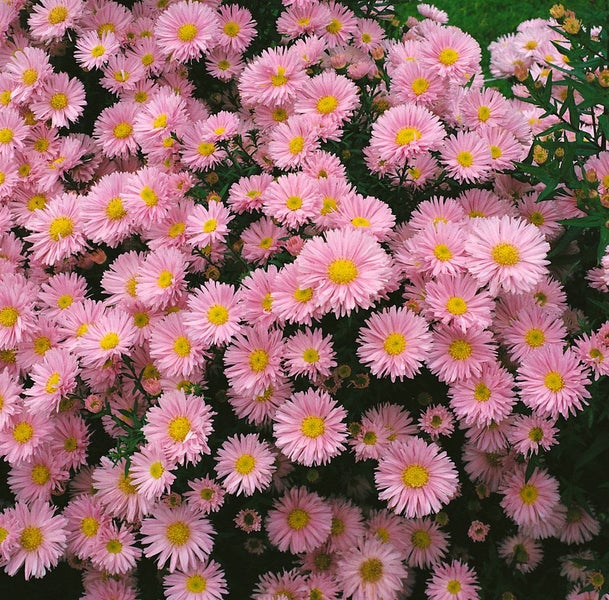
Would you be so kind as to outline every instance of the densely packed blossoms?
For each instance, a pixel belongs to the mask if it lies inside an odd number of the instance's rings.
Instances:
[[[578,278],[574,256],[594,235],[573,235],[573,221],[585,229],[609,221],[606,99],[583,103],[583,119],[575,118],[584,83],[609,86],[606,48],[590,57],[575,53],[579,33],[606,47],[607,33],[554,6],[552,19],[522,23],[517,33],[492,45],[491,73],[518,77],[511,99],[484,83],[480,45],[433,5],[418,3],[415,16],[401,3],[324,0],[117,2],[113,0],[19,0],[0,4],[0,448],[4,486],[0,487],[0,565],[10,582],[46,576],[62,560],[82,571],[82,600],[161,598],[170,600],[271,599],[525,598],[606,598],[601,551],[607,512],[590,465],[606,451],[605,438],[591,427],[609,416],[597,400],[609,372],[609,258],[607,233],[601,233],[597,263],[583,256],[587,276]],[[574,166],[578,184],[561,179],[567,168],[542,176],[537,169],[565,152],[554,133],[568,124],[566,142],[599,144]],[[583,64],[591,69],[570,92],[558,78]],[[546,98],[534,95],[553,79],[557,85]],[[581,295],[596,302],[594,315]]]

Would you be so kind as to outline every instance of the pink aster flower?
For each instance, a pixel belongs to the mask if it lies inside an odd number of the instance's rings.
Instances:
[[[289,376],[303,375],[314,381],[330,376],[331,369],[337,366],[336,353],[333,348],[331,335],[323,336],[323,332],[319,329],[306,329],[302,331],[298,331],[287,340],[285,352],[285,369]]]
[[[182,391],[176,390],[164,393],[158,400],[158,405],[149,409],[147,415],[147,424],[141,429],[150,445],[158,445],[164,450],[169,460],[181,464],[187,462],[197,463],[202,453],[207,455],[210,451],[207,441],[212,429],[211,417],[216,413],[200,398],[196,396],[188,396]]]
[[[10,576],[14,576],[23,564],[24,568],[24,576],[26,580],[32,578],[42,578],[51,567],[55,567],[62,556],[66,545],[66,535],[67,523],[63,516],[55,514],[55,508],[44,502],[34,502],[29,506],[23,503],[17,503],[12,513],[16,522],[17,536],[16,546],[6,564],[5,571]]]
[[[381,200],[371,196],[363,196],[359,194],[350,194],[341,200],[339,206],[328,214],[328,228],[360,228],[372,234],[378,241],[383,242],[387,241],[395,225],[395,216],[388,205]]]
[[[23,390],[17,378],[12,378],[9,372],[5,367],[0,373],[0,398],[2,398],[2,402],[0,405],[0,430],[4,430],[10,422],[11,417],[20,411],[22,405],[20,395]]]
[[[338,561],[337,575],[345,595],[356,600],[365,600],[369,598],[395,598],[403,586],[402,580],[407,577],[407,570],[402,563],[402,555],[390,544],[385,544],[376,538],[362,538],[358,544],[342,554]]]
[[[384,112],[373,125],[370,144],[370,148],[380,159],[392,164],[404,166],[410,158],[428,151],[438,149],[445,136],[445,131],[439,119],[425,108],[414,104],[400,104]]]
[[[124,574],[134,569],[142,553],[141,549],[137,546],[134,532],[126,525],[116,525],[111,523],[91,542],[91,554],[90,558],[93,565],[99,569],[107,572],[111,575],[119,575]]]
[[[268,514],[265,526],[271,543],[283,552],[289,551],[293,554],[311,551],[321,546],[330,534],[332,514],[329,505],[316,493],[307,491],[306,487],[292,487],[276,502]]]
[[[26,335],[35,325],[34,301],[35,291],[33,284],[21,274],[0,274],[0,349],[8,350],[13,348],[24,339]]]
[[[242,509],[237,514],[233,521],[240,530],[246,533],[250,533],[256,531],[260,531],[262,526],[262,519],[259,513],[253,509]]]
[[[252,600],[265,600],[274,596],[280,598],[284,596],[297,598],[305,593],[305,579],[298,569],[291,569],[289,572],[284,569],[279,573],[272,573],[270,572],[260,575],[252,596]]]
[[[304,115],[296,115],[279,124],[272,130],[268,147],[269,156],[276,166],[283,169],[291,169],[299,167],[314,153],[319,150],[319,131],[316,118]]]
[[[105,512],[102,504],[97,497],[84,494],[80,494],[70,501],[63,511],[63,515],[67,521],[67,549],[83,560],[91,556],[92,549],[97,536],[111,525],[111,516]]]
[[[137,296],[148,306],[163,309],[180,303],[185,293],[186,283],[187,259],[185,254],[176,248],[169,247],[150,252],[144,261],[141,272],[137,279]]]
[[[3,111],[0,114],[0,156],[7,158],[13,157],[15,153],[23,151],[25,144],[25,139],[28,132],[28,128],[23,121],[23,118],[19,115],[18,111],[10,107],[3,107]]]
[[[310,222],[318,213],[321,208],[321,199],[314,179],[300,172],[280,176],[277,180],[270,184],[265,194],[265,201],[263,207],[264,213],[280,222],[279,223],[295,229]]]
[[[539,524],[545,519],[549,518],[560,499],[558,488],[558,481],[543,469],[535,468],[527,479],[525,466],[516,469],[506,477],[499,492],[505,495],[501,501],[501,505],[507,515],[520,526],[534,527]]]
[[[259,328],[268,327],[278,322],[277,316],[273,309],[274,298],[273,293],[274,282],[278,273],[276,265],[269,265],[266,269],[260,268],[254,270],[248,275],[241,280],[240,288],[238,293],[240,302],[241,313],[243,321],[247,322]]]
[[[428,444],[420,438],[414,436],[405,442],[397,442],[389,447],[386,456],[381,458],[375,473],[375,480],[379,493],[379,499],[388,501],[388,506],[409,518],[422,516],[439,511],[442,506],[451,500],[457,489],[458,479],[455,467],[445,452],[440,450],[436,444]]]
[[[469,271],[475,276],[482,285],[488,284],[491,294],[496,295],[500,290],[518,293],[528,292],[546,275],[547,255],[550,246],[536,227],[521,220],[506,216],[473,220],[470,235],[467,242],[467,252],[471,258],[468,262]]]
[[[65,193],[53,198],[44,209],[37,211],[28,222],[28,228],[32,232],[26,239],[32,243],[31,253],[33,257],[47,265],[51,265],[83,250],[86,246],[82,222],[82,214],[78,195],[72,193]]]
[[[74,53],[74,57],[77,63],[84,69],[89,69],[100,68],[104,66],[112,55],[116,54],[119,48],[119,42],[113,31],[105,30],[100,34],[96,31],[87,31],[80,34],[76,41],[76,47]]]
[[[530,457],[533,454],[537,454],[540,448],[547,450],[558,442],[557,438],[558,430],[555,419],[545,418],[535,414],[531,415],[517,415],[510,424],[510,428],[508,432],[508,438],[511,446],[518,452],[522,454],[526,457]]]
[[[48,414],[28,411],[20,406],[21,410],[11,415],[9,421],[0,432],[0,455],[5,457],[6,461],[13,465],[29,458],[47,442],[53,431],[53,424],[50,420]]]
[[[302,61],[296,52],[284,47],[266,49],[261,55],[248,64],[241,74],[238,85],[242,103],[247,107],[252,107],[258,104],[275,107],[293,101],[309,80]]]
[[[95,122],[93,135],[100,145],[104,154],[109,158],[125,156],[136,152],[138,145],[133,135],[135,119],[140,109],[135,102],[119,102],[102,110]]]
[[[479,542],[484,542],[491,528],[490,525],[478,520],[473,520],[468,529],[468,536],[472,541]]]
[[[201,205],[197,205],[187,219],[186,233],[188,242],[195,247],[200,248],[216,243],[224,241],[229,233],[228,225],[234,217],[229,209],[220,202],[209,202],[207,207]]]
[[[252,212],[260,208],[264,200],[264,193],[273,180],[272,176],[268,174],[262,174],[248,177],[242,177],[230,187],[227,202],[233,211],[238,214],[246,212]]]
[[[226,578],[220,565],[213,560],[209,560],[184,571],[176,571],[164,576],[163,581],[165,597],[168,600],[220,600],[228,594]]]
[[[71,78],[65,73],[61,72],[49,76],[41,85],[35,98],[30,103],[31,110],[36,118],[42,121],[49,119],[54,127],[66,127],[70,123],[77,121],[83,112],[86,102],[84,85],[77,78]]]
[[[192,508],[200,510],[203,514],[207,514],[211,512],[217,512],[223,505],[226,492],[222,486],[214,479],[206,476],[207,477],[198,478],[188,482],[190,490],[184,494]]]
[[[368,318],[359,332],[357,354],[360,361],[364,364],[369,366],[372,373],[378,377],[389,376],[392,382],[397,379],[412,378],[418,373],[427,353],[431,347],[431,335],[428,330],[427,321],[408,310],[392,306],[382,311],[374,313]]]
[[[491,171],[491,155],[487,145],[480,135],[475,132],[468,132],[460,131],[444,140],[441,155],[441,160],[448,175],[459,182],[475,183],[485,180]]]
[[[84,6],[82,0],[44,0],[39,4],[34,5],[28,19],[28,26],[33,37],[43,41],[52,41],[63,37],[67,29],[75,27],[78,23],[84,12]]]
[[[446,554],[448,549],[449,537],[432,518],[425,517],[423,518],[409,519],[405,520],[404,527],[404,544],[406,548],[407,562],[410,567],[424,568],[428,568],[440,562]]]
[[[54,420],[55,429],[54,429],[50,443],[51,452],[55,455],[63,466],[77,470],[87,462],[87,450],[90,436],[90,432],[84,419],[77,414],[64,413],[60,413]]]
[[[452,325],[464,331],[473,326],[485,328],[491,324],[494,304],[491,298],[487,292],[478,290],[478,283],[470,276],[466,274],[459,274],[458,276],[442,275],[427,283],[425,288],[424,311],[431,317],[446,325]]]
[[[432,107],[434,103],[445,96],[447,92],[447,79],[433,75],[429,71],[429,70],[418,61],[409,61],[400,64],[393,74],[392,80],[391,91],[397,100],[404,103],[413,103],[427,107]]]
[[[284,266],[278,273],[274,283],[273,298],[273,309],[280,320],[284,320],[293,323],[299,323],[305,325],[311,325],[313,316],[319,312],[316,305],[313,288],[312,287],[302,288],[300,284],[297,265],[290,263]]]
[[[450,398],[450,405],[458,419],[468,426],[486,426],[503,421],[510,414],[517,399],[514,390],[514,377],[494,360],[482,365],[480,373],[466,378],[457,380],[449,386],[448,394]]]
[[[498,550],[499,556],[505,560],[511,566],[523,573],[528,573],[535,569],[541,561],[543,556],[542,546],[539,542],[525,535],[520,534],[508,537],[501,541]]]
[[[17,501],[30,503],[34,501],[50,502],[52,492],[59,490],[69,480],[69,471],[62,466],[58,457],[40,450],[33,455],[29,460],[20,462],[12,466],[7,479],[8,484]]]
[[[585,387],[591,383],[588,369],[581,364],[574,352],[570,349],[563,351],[560,345],[551,345],[528,356],[523,360],[517,376],[517,383],[520,389],[520,395],[523,402],[542,416],[549,416],[556,419],[560,415],[566,418],[571,414],[575,414],[587,404],[586,398],[590,398],[590,393]]]
[[[6,64],[4,69],[6,74],[14,83],[14,88],[9,95],[12,101],[21,102],[29,100],[34,93],[53,71],[47,52],[40,48],[25,46],[19,50],[15,51]]]
[[[137,488],[139,493],[150,500],[156,500],[171,489],[171,486],[176,477],[171,471],[175,468],[174,463],[168,460],[164,451],[158,446],[152,446],[148,444],[141,448],[131,456],[130,474],[133,483]]]
[[[318,306],[325,312],[331,309],[337,316],[349,315],[354,308],[369,308],[383,291],[392,277],[390,258],[370,234],[359,231],[332,230],[325,233],[325,239],[318,237],[308,240],[295,262],[298,266],[301,289],[313,288]]]
[[[268,386],[261,394],[243,393],[238,393],[229,388],[228,396],[228,400],[238,418],[244,419],[249,423],[258,425],[269,422],[279,406],[289,398],[293,391],[291,381],[286,377],[280,377],[278,380]]]
[[[145,547],[144,553],[146,557],[157,557],[156,562],[159,568],[166,566],[170,573],[178,569],[185,571],[198,567],[200,561],[204,562],[208,558],[213,546],[213,536],[215,532],[210,522],[200,512],[195,510],[188,503],[184,503],[180,506],[173,508],[167,507],[160,504],[155,505],[152,516],[144,519],[140,529],[142,543]]]
[[[169,176],[158,168],[153,166],[146,166],[129,175],[123,198],[126,210],[130,213],[135,224],[139,226],[146,226],[149,222],[159,223],[166,215],[173,201],[170,192],[170,185]]]
[[[281,330],[270,330],[260,327],[243,328],[243,333],[236,334],[233,342],[228,347],[224,354],[225,374],[231,386],[239,393],[263,394],[268,387],[276,382],[282,374],[280,364],[284,344]]]
[[[155,35],[160,49],[177,62],[185,62],[192,59],[197,60],[211,47],[219,32],[218,18],[212,9],[202,3],[181,1],[171,5],[158,17],[155,27]]]
[[[474,569],[463,563],[458,560],[453,560],[450,564],[446,563],[441,563],[433,567],[432,577],[427,582],[426,592],[428,600],[479,600],[480,597],[478,593],[480,589],[476,573]]]
[[[440,435],[450,436],[454,430],[454,417],[450,411],[445,407],[441,405],[431,405],[423,412],[419,420],[419,428],[430,437],[433,441],[437,441]]]
[[[365,533],[363,521],[363,517],[361,509],[350,501],[344,498],[329,500],[332,512],[332,529],[327,544],[328,552],[334,552],[351,549]]]
[[[268,487],[271,481],[274,469],[275,457],[268,444],[260,440],[257,434],[231,436],[224,442],[218,451],[216,458],[217,465],[215,469],[219,477],[224,479],[222,484],[228,493],[249,496]]]
[[[324,391],[308,390],[304,392],[295,392],[290,399],[279,407],[273,418],[273,431],[278,448],[293,461],[308,466],[324,464],[342,452],[345,448],[344,443],[347,437],[346,418],[346,411]]]

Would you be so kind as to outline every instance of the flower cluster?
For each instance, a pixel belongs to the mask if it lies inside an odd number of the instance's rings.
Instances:
[[[585,561],[593,561],[601,517],[583,488],[566,484],[551,458],[560,436],[595,400],[589,389],[609,374],[609,320],[583,332],[567,296],[568,275],[553,260],[569,252],[564,222],[584,217],[583,206],[565,185],[553,201],[544,200],[545,183],[517,175],[539,132],[553,123],[527,105],[484,85],[479,44],[432,5],[418,4],[418,16],[401,21],[385,3],[295,0],[250,7],[213,1],[134,2],[130,9],[112,0],[43,0],[30,7],[19,1],[0,5],[0,450],[6,464],[6,507],[0,513],[0,564],[8,575],[40,578],[63,560],[82,570],[83,600],[139,597],[138,565],[153,564],[167,600],[217,600],[223,597],[390,600],[424,592],[431,600],[473,600],[518,589],[504,582],[537,569],[549,548],[550,561],[561,555],[570,599],[603,587]],[[596,172],[600,197],[609,191],[609,153],[590,155],[585,169]],[[608,255],[588,277],[599,291],[609,292]],[[514,49],[505,44],[490,64],[493,73],[505,73]],[[476,568],[491,553],[502,576]],[[551,34],[538,43],[546,63]]]

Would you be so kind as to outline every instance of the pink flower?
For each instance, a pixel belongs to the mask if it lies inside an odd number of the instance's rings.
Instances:
[[[219,600],[227,595],[227,585],[224,573],[220,565],[213,560],[209,560],[184,571],[176,571],[164,576],[163,581],[166,600]]]
[[[133,134],[135,119],[140,109],[135,102],[120,102],[102,110],[95,122],[93,135],[98,141],[105,155],[111,158],[118,156],[127,156],[137,151],[138,146]]]
[[[136,540],[133,531],[126,525],[117,525],[110,523],[107,528],[104,528],[96,538],[91,543],[91,561],[98,569],[102,569],[112,575],[124,574],[130,571],[136,567],[137,561],[141,556],[142,552],[140,548],[136,545]]]
[[[342,554],[339,559],[337,574],[345,595],[356,600],[365,600],[369,598],[394,598],[402,588],[402,581],[407,575],[407,570],[402,563],[402,555],[390,544],[386,544],[375,538],[362,538],[358,544]]]
[[[158,445],[164,450],[169,460],[182,464],[190,462],[197,463],[202,453],[207,455],[210,451],[207,441],[212,429],[211,417],[216,414],[200,397],[187,395],[181,390],[167,391],[158,399],[158,405],[149,409],[147,415],[147,424],[141,429],[149,444]]]
[[[72,28],[78,23],[84,12],[84,6],[81,0],[42,0],[44,1],[32,7],[32,11],[28,19],[28,24],[32,36],[43,41],[52,41],[63,37],[68,28]]]
[[[331,230],[325,233],[325,239],[318,237],[308,240],[296,260],[301,289],[313,288],[317,304],[324,313],[331,310],[339,317],[348,315],[356,308],[370,308],[392,278],[390,258],[372,236],[360,231]]]
[[[491,169],[491,156],[488,146],[478,133],[460,131],[444,140],[441,156],[441,160],[448,175],[459,182],[475,183],[486,179]]]
[[[26,580],[32,577],[39,578],[43,577],[49,568],[56,566],[64,551],[66,544],[66,535],[67,523],[63,516],[55,514],[55,508],[44,502],[33,502],[29,507],[23,503],[17,503],[13,510],[18,537],[16,545],[5,567],[6,573],[10,576],[14,576],[23,564],[24,568],[24,576]]]
[[[69,471],[63,467],[57,457],[40,450],[33,455],[29,460],[20,462],[12,466],[7,479],[8,485],[18,501],[30,503],[36,501],[51,502],[51,493],[59,489],[69,478]]]
[[[296,115],[277,125],[272,131],[268,149],[269,156],[276,166],[283,169],[296,168],[302,166],[309,156],[319,149],[319,140],[320,134],[316,118],[304,115]]]
[[[218,46],[241,53],[248,47],[256,35],[255,22],[252,18],[251,12],[247,8],[243,8],[235,4],[221,6],[218,11],[220,34],[218,40]]]
[[[333,400],[327,393],[322,391],[309,390],[305,392],[295,392],[290,399],[279,407],[273,418],[273,431],[278,448],[292,460],[298,463],[308,466],[324,464],[345,449],[344,443],[347,435],[346,422],[346,411]]]
[[[25,335],[33,328],[35,321],[34,305],[35,291],[31,282],[24,275],[7,273],[0,276],[0,349],[8,350],[13,348],[24,339]]]
[[[359,332],[357,354],[360,361],[364,364],[369,366],[372,373],[378,377],[389,376],[393,383],[396,379],[401,380],[405,377],[412,378],[419,372],[427,353],[431,347],[431,338],[426,321],[408,310],[392,306],[379,312],[372,313]]]
[[[438,563],[446,554],[448,549],[449,537],[432,518],[425,517],[423,518],[409,519],[405,520],[404,527],[404,537],[406,549],[408,566],[412,567],[423,568],[428,568]]]
[[[546,275],[547,256],[549,245],[535,226],[509,216],[472,220],[471,232],[466,244],[469,256],[468,269],[482,285],[488,284],[490,293],[495,295],[501,290],[509,292],[522,293],[530,291]]]
[[[504,559],[506,563],[522,573],[528,573],[535,569],[541,561],[543,556],[542,546],[539,542],[523,534],[519,534],[505,538],[499,545],[498,552],[500,557]]]
[[[20,406],[21,410],[12,414],[4,428],[0,430],[0,456],[4,456],[10,464],[16,464],[31,457],[49,438],[53,430],[53,424],[47,413],[35,412],[28,411]]]
[[[224,478],[223,485],[227,492],[232,494],[250,496],[257,491],[261,491],[267,488],[271,481],[274,469],[275,457],[268,444],[260,441],[257,434],[234,435],[226,439],[218,451],[216,458],[217,464],[215,468],[219,478]]]
[[[324,336],[321,329],[306,329],[302,331],[298,331],[286,341],[285,358],[285,369],[290,376],[304,375],[314,382],[324,377],[329,377],[332,368],[337,366],[336,353],[333,348],[331,335]]]
[[[133,454],[131,458],[130,473],[132,482],[137,488],[139,493],[150,500],[155,500],[160,498],[164,493],[169,492],[172,484],[176,477],[171,471],[175,468],[175,464],[167,459],[165,452],[158,446],[153,446],[146,444]]]
[[[151,252],[147,255],[137,279],[137,296],[148,306],[163,309],[169,306],[179,304],[185,294],[187,263],[185,254],[176,248],[168,247]]]
[[[203,514],[207,514],[211,512],[217,512],[223,505],[226,492],[222,486],[214,479],[210,477],[203,477],[188,482],[190,490],[184,494],[192,508],[200,510]]]
[[[198,248],[202,248],[213,243],[223,242],[226,238],[229,230],[228,225],[234,217],[231,213],[229,209],[220,202],[209,202],[207,207],[197,204],[187,220],[186,234],[189,243]]]
[[[107,529],[112,522],[109,514],[105,513],[103,506],[97,497],[80,494],[70,501],[63,511],[63,515],[67,521],[67,534],[68,550],[82,559],[90,557],[95,542],[100,533]]]
[[[147,558],[156,556],[156,562],[159,568],[166,566],[170,573],[178,569],[185,571],[198,567],[199,561],[205,562],[213,546],[212,536],[216,534],[210,522],[185,502],[180,507],[170,508],[159,504],[155,505],[152,516],[144,519],[141,526],[142,544],[146,546],[144,553]]]
[[[51,74],[41,85],[36,97],[29,104],[36,118],[43,121],[50,119],[53,127],[66,127],[70,123],[77,121],[82,114],[86,103],[84,86],[81,81],[75,78],[70,78],[66,73]]]
[[[405,442],[397,442],[389,447],[386,456],[380,459],[375,474],[375,480],[379,493],[379,499],[388,501],[388,506],[409,518],[422,516],[439,511],[442,506],[451,500],[457,489],[458,478],[454,465],[445,452],[440,450],[435,444],[428,444],[420,438],[414,436]]]
[[[331,509],[317,493],[309,492],[303,487],[292,487],[285,493],[283,497],[276,501],[273,508],[269,511],[266,523],[266,527],[270,542],[283,552],[288,551],[294,554],[313,551],[324,543],[331,531]]]
[[[520,388],[520,395],[524,403],[535,411],[541,416],[549,416],[555,419],[560,415],[566,418],[580,410],[587,404],[586,398],[591,398],[590,392],[585,387],[591,383],[588,370],[579,361],[574,352],[570,349],[563,351],[560,344],[542,348],[523,359],[522,363],[517,376],[517,383]]]
[[[173,61],[180,62],[185,62],[192,59],[196,60],[213,45],[213,41],[219,32],[218,18],[213,10],[203,4],[181,0],[165,9],[158,18],[155,27],[155,35],[159,46],[163,52],[170,56]]]
[[[295,173],[280,176],[277,180],[270,184],[265,193],[265,201],[263,207],[265,214],[276,219],[279,223],[295,229],[313,220],[321,208],[321,199],[314,179],[302,173]]]
[[[458,560],[453,560],[450,564],[446,563],[440,563],[433,568],[432,576],[428,581],[426,589],[427,598],[430,600],[479,600],[480,597],[478,593],[479,589],[477,576],[475,570]]]

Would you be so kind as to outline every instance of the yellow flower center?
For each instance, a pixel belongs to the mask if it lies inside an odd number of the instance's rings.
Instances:
[[[60,375],[58,372],[53,372],[47,380],[45,388],[46,393],[51,394],[55,393],[59,389]]]
[[[323,419],[319,417],[315,416],[308,416],[303,419],[301,426],[301,431],[303,435],[311,439],[314,439],[324,434],[325,430],[325,424]]]
[[[331,535],[339,535],[345,532],[345,525],[343,520],[339,519],[340,518],[333,517],[331,523]]]
[[[319,114],[328,114],[334,112],[338,106],[338,99],[334,96],[330,95],[326,95],[321,98],[317,101],[316,108]]]
[[[431,538],[429,534],[426,530],[417,530],[412,534],[411,539],[412,543],[416,548],[421,549],[426,549],[430,546],[431,542]]]
[[[48,22],[52,25],[56,25],[63,22],[67,19],[68,15],[68,11],[66,7],[62,5],[58,5],[51,9],[48,14]]]
[[[140,192],[140,197],[148,207],[152,207],[157,205],[159,200],[158,196],[152,188],[148,186],[144,186]]]
[[[96,535],[99,529],[99,521],[93,517],[87,516],[82,519],[80,525],[80,531],[87,537],[92,537]]]
[[[453,255],[451,251],[446,244],[439,244],[435,246],[433,251],[434,255],[439,261],[443,262],[447,261],[451,259]]]
[[[74,223],[70,218],[65,216],[61,216],[54,219],[51,223],[48,231],[50,236],[53,241],[57,242],[64,238],[70,236],[73,232]]]
[[[366,228],[370,226],[370,222],[367,218],[363,217],[355,217],[351,219],[351,224],[355,227],[362,227]]]
[[[421,465],[416,464],[407,466],[402,472],[402,481],[406,487],[414,489],[420,488],[426,485],[429,480],[429,471]]]
[[[530,505],[534,504],[538,497],[539,493],[537,487],[532,484],[526,484],[520,489],[519,495],[523,503]]]
[[[452,579],[448,581],[446,588],[449,593],[455,595],[459,593],[460,592],[462,588],[461,584],[458,580],[454,579]]]
[[[467,312],[467,305],[463,298],[459,297],[450,297],[446,304],[446,308],[450,314],[459,316]]]
[[[59,309],[64,310],[68,308],[72,305],[74,300],[72,296],[68,294],[63,294],[57,299],[56,304]]]
[[[29,526],[24,528],[20,536],[20,547],[27,552],[32,552],[38,549],[43,542],[44,539],[42,531],[40,528],[33,526]]]
[[[175,238],[179,236],[184,232],[185,228],[185,223],[181,222],[178,222],[171,225],[168,231],[168,236],[171,238]]]
[[[216,304],[211,306],[208,310],[207,315],[208,321],[215,326],[219,326],[225,324],[228,320],[229,316],[229,312],[225,307],[221,305]]]
[[[302,206],[302,198],[298,196],[291,196],[287,198],[286,202],[286,206],[289,210],[294,211],[300,209]]]
[[[249,358],[249,365],[251,370],[258,373],[265,370],[269,362],[269,355],[264,349],[258,349],[251,352]]]
[[[544,380],[544,384],[551,392],[556,393],[562,390],[565,386],[565,382],[562,376],[556,371],[551,371],[546,374]]]
[[[64,93],[58,92],[51,96],[50,101],[50,106],[55,110],[61,110],[65,109],[68,105],[68,98]]]
[[[64,442],[63,446],[65,451],[70,452],[74,452],[77,448],[78,446],[77,441],[75,437],[72,436],[65,439]]]
[[[490,118],[491,114],[490,108],[487,106],[480,106],[477,112],[478,120],[482,122],[485,122]]]
[[[110,220],[115,221],[123,219],[127,214],[127,212],[124,207],[122,199],[119,197],[115,197],[109,201],[106,207],[105,211],[106,215]]]
[[[101,349],[106,350],[111,350],[115,348],[119,344],[120,340],[119,335],[115,332],[109,332],[103,336],[100,340],[99,345]]]
[[[110,539],[106,544],[106,549],[108,553],[113,554],[119,554],[122,550],[123,548],[123,544],[117,539]]]
[[[117,82],[122,83],[126,82],[130,77],[130,73],[124,70],[120,70],[113,73],[113,77]]]
[[[270,77],[271,82],[273,86],[277,87],[285,85],[290,79],[285,75],[286,71],[284,67],[278,66],[276,72],[277,73]]]
[[[105,47],[102,45],[97,45],[90,49],[90,55],[96,58],[103,56],[103,55],[106,51]]]
[[[26,421],[21,421],[14,427],[13,432],[13,438],[17,443],[22,444],[29,442],[32,438],[34,434],[34,429],[30,423]]]
[[[537,443],[541,442],[544,436],[543,434],[543,430],[539,427],[533,427],[529,432],[528,436],[530,440]]]
[[[13,140],[14,134],[12,130],[8,128],[4,128],[0,129],[0,143],[4,144],[8,144],[9,143]]]
[[[188,577],[185,586],[187,591],[196,594],[202,593],[206,591],[207,585],[207,580],[203,577],[197,574]]]
[[[256,464],[256,460],[252,455],[248,454],[242,454],[235,462],[235,469],[239,474],[243,475],[247,475],[251,473],[255,468]]]
[[[33,467],[31,474],[31,479],[33,483],[40,486],[45,485],[49,481],[50,477],[50,471],[45,465],[39,464]]]
[[[319,352],[315,348],[311,347],[304,350],[302,357],[305,362],[310,364],[318,362],[320,358]]]
[[[363,435],[362,440],[365,445],[375,445],[377,441],[377,434],[373,431],[368,431]]]
[[[301,303],[305,303],[310,301],[313,296],[313,292],[312,288],[306,288],[304,289],[298,288],[294,291],[293,296],[295,300]]]
[[[340,20],[333,18],[330,22],[326,27],[326,31],[331,34],[336,34],[342,30],[343,26]]]
[[[396,134],[395,139],[396,144],[400,146],[404,146],[409,144],[416,140],[420,139],[422,134],[418,129],[410,127],[405,127],[398,130]]]
[[[474,158],[472,153],[468,151],[462,151],[457,154],[456,159],[460,166],[465,167],[465,168],[469,167],[473,164]]]
[[[536,328],[531,328],[526,332],[525,337],[525,341],[527,345],[533,348],[539,347],[543,345],[545,341],[545,335],[542,329]]]
[[[429,89],[430,83],[428,80],[422,77],[420,77],[413,80],[411,84],[411,88],[415,95],[419,96],[424,93]]]
[[[47,198],[43,194],[38,194],[33,196],[28,200],[27,207],[30,212],[32,212],[36,210],[43,209],[46,205]]]
[[[474,398],[479,402],[484,402],[488,401],[491,395],[491,391],[485,383],[481,382],[475,386],[474,391]]]
[[[198,28],[193,23],[187,23],[182,25],[178,28],[177,35],[180,41],[185,42],[190,42],[197,36],[198,32]]]
[[[191,430],[191,423],[189,419],[185,416],[181,415],[172,419],[169,424],[168,429],[168,433],[172,440],[179,442],[183,442],[188,434]]]
[[[530,222],[538,227],[544,224],[545,220],[544,216],[539,212],[535,211],[530,215],[529,220]]]
[[[339,258],[331,262],[327,270],[329,279],[334,283],[340,285],[345,285],[351,283],[358,275],[358,270],[356,265],[352,260]]]
[[[322,203],[322,207],[319,213],[324,216],[336,210],[338,206],[337,201],[333,198],[329,197],[325,197]]]
[[[301,136],[296,136],[291,139],[288,146],[289,152],[293,155],[299,154],[303,151],[305,144],[305,139]]]
[[[472,352],[472,347],[467,341],[462,339],[458,339],[453,341],[449,346],[449,355],[455,360],[465,360],[471,356]]]
[[[359,575],[363,582],[370,583],[376,583],[382,578],[384,569],[382,561],[377,558],[370,558],[361,563],[359,570]]]
[[[265,237],[260,240],[258,246],[263,249],[267,249],[271,247],[274,241],[272,237]]]
[[[197,146],[197,151],[200,155],[205,156],[209,156],[215,152],[216,148],[214,144],[209,142],[202,142]]]
[[[179,336],[174,342],[173,347],[174,352],[180,357],[183,358],[190,355],[191,350],[191,346],[190,342],[187,337],[183,336]]]
[[[172,284],[173,280],[173,274],[167,270],[163,270],[159,275],[157,280],[157,284],[160,288],[164,289],[168,287]]]
[[[262,307],[264,311],[268,312],[272,310],[273,298],[269,291],[267,292],[263,298],[261,304]]]
[[[399,355],[405,351],[406,347],[406,340],[403,334],[396,332],[391,332],[385,339],[383,343],[383,347],[386,353],[391,356],[395,356]]]
[[[492,159],[496,160],[501,157],[503,153],[501,149],[497,146],[493,145],[490,146],[490,151]]]
[[[0,310],[0,324],[6,328],[13,327],[16,323],[19,317],[19,312],[13,307],[5,307]]]
[[[507,243],[501,243],[494,246],[491,251],[492,258],[499,266],[512,266],[517,264],[519,260],[519,253],[517,249],[514,245]]]
[[[310,520],[309,514],[304,510],[297,508],[289,512],[288,519],[288,524],[290,528],[297,531],[301,530],[306,527]]]
[[[120,139],[124,139],[130,136],[133,130],[132,125],[126,122],[122,122],[118,124],[113,128],[113,134],[115,138]]]
[[[191,535],[189,526],[185,523],[181,521],[177,521],[167,526],[166,533],[167,540],[175,546],[181,546],[187,543]]]
[[[205,233],[210,233],[216,231],[218,225],[218,221],[216,219],[213,218],[206,220],[204,224],[202,230]]]
[[[455,49],[451,48],[444,48],[437,57],[440,63],[446,66],[452,66],[459,58],[459,53]]]
[[[38,73],[34,68],[29,68],[24,70],[22,74],[22,81],[25,85],[30,86],[34,84],[38,79]]]

